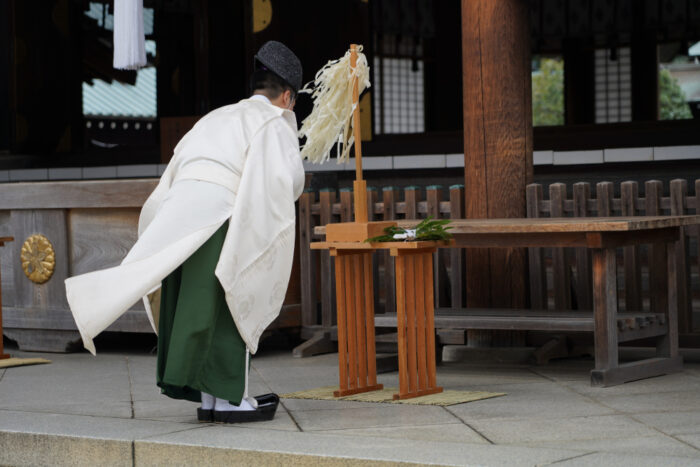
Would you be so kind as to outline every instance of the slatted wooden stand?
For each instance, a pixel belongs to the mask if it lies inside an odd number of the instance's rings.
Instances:
[[[318,242],[310,244],[312,249],[328,249],[336,259],[336,286],[340,389],[334,393],[336,397],[381,389],[382,385],[376,383],[376,363],[373,297],[372,257],[375,250],[387,249],[395,259],[396,294],[399,359],[399,393],[393,395],[394,399],[405,399],[442,392],[436,383],[433,271],[433,254],[439,246],[448,247],[452,243],[420,242],[388,242],[376,243],[354,242]]]
[[[437,249],[433,242],[411,242],[420,247],[416,248],[395,247],[390,249],[391,255],[395,257],[396,293],[399,363],[399,393],[393,395],[394,400],[404,399],[443,392],[443,388],[436,385],[436,377],[433,272],[433,254]]]
[[[10,358],[10,355],[4,353],[4,347],[2,333],[2,298],[1,287],[0,289],[0,359],[5,359]],[[5,242],[10,242],[15,239],[12,237],[0,237],[0,247],[4,246]]]
[[[336,284],[339,373],[339,390],[333,394],[337,397],[382,389],[383,385],[377,384],[374,315],[372,261],[372,251],[360,250],[331,249],[331,255],[336,257],[335,268]]]

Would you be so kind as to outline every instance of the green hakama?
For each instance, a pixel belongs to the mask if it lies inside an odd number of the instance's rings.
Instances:
[[[245,386],[246,346],[239,333],[226,303],[224,291],[215,275],[215,271],[228,228],[228,221],[191,256],[180,266],[162,281],[162,287],[159,323],[157,367],[157,383],[162,393],[172,398],[201,402],[201,391],[238,405],[241,401]]]

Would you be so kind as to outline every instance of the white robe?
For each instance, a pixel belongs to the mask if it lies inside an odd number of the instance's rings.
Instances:
[[[273,106],[265,98],[255,97],[215,110],[203,117],[183,138],[175,148],[174,155],[155,190],[145,202],[139,220],[139,239],[119,266],[72,277],[66,280],[66,291],[69,304],[86,349],[95,354],[93,338],[114,322],[139,299],[143,299],[152,327],[157,331],[146,295],[158,289],[163,279],[180,265],[204,243],[227,220],[231,221],[215,272],[225,292],[226,301],[238,330],[251,353],[255,353],[261,333],[278,315],[285,296],[292,264],[295,232],[295,201],[303,191],[304,173],[298,145],[296,119],[292,112]]]

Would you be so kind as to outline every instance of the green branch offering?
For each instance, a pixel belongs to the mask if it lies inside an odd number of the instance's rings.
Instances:
[[[364,241],[370,243],[379,242],[408,241],[446,241],[452,238],[452,235],[447,231],[453,227],[445,226],[450,223],[450,219],[434,220],[429,216],[418,224],[415,229],[406,229],[394,226],[388,227],[384,229],[385,234],[367,239]]]

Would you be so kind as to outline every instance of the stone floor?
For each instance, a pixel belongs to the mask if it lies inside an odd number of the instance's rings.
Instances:
[[[132,351],[104,352],[95,357],[85,354],[27,354],[13,350],[14,356],[41,356],[51,359],[53,364],[0,369],[0,465],[392,465],[411,464],[512,466],[561,465],[700,466],[700,352],[685,352],[686,364],[682,373],[629,383],[612,388],[592,388],[589,384],[590,359],[566,359],[539,366],[486,362],[448,362],[438,368],[438,381],[444,388],[506,392],[508,396],[446,407],[283,399],[274,421],[241,425],[198,424],[195,415],[196,404],[171,400],[160,394],[154,383],[155,357],[147,352]],[[290,351],[266,351],[252,360],[251,393],[284,393],[337,383],[336,354],[300,359],[293,358]],[[397,373],[380,374],[379,381],[387,386],[397,386]]]

